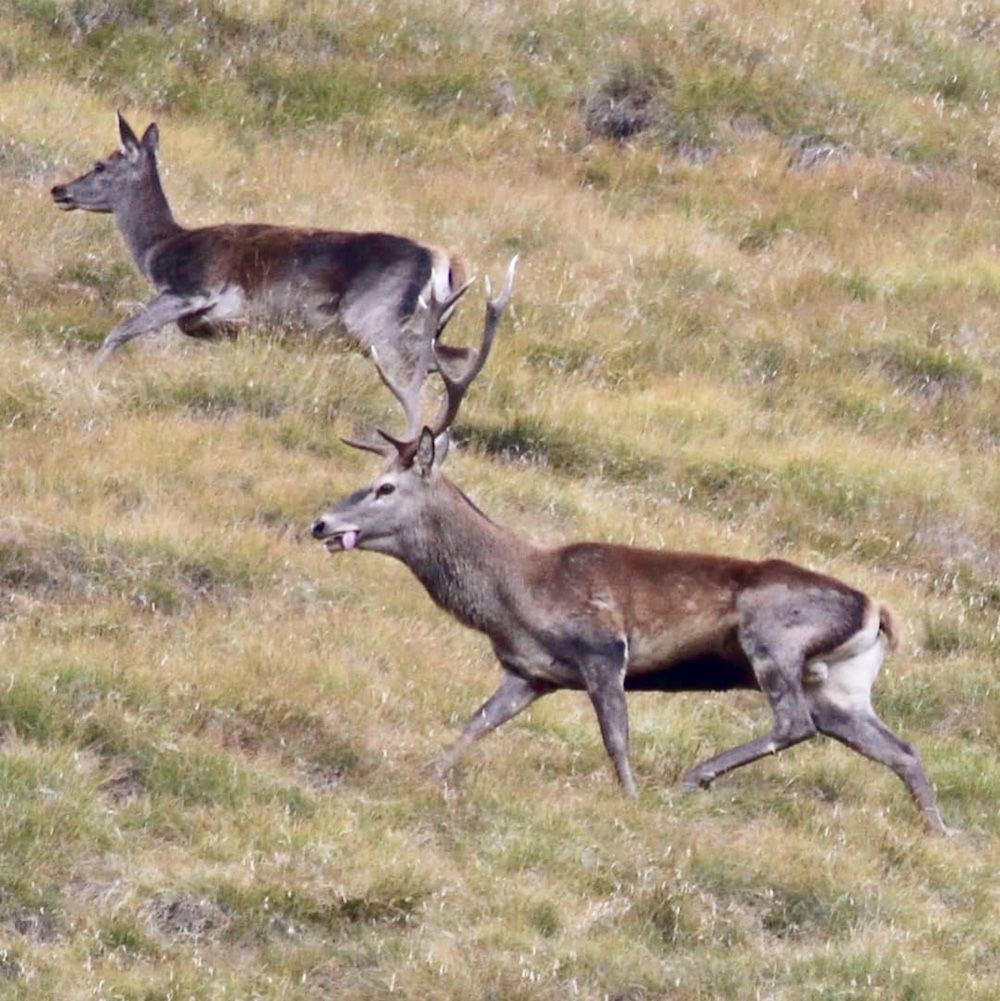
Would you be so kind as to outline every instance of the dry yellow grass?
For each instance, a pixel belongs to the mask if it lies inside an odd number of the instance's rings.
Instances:
[[[0,18],[0,775],[0,997],[17,999],[306,998],[518,999],[984,999],[1000,992],[996,922],[1000,508],[995,16],[986,4],[893,3],[625,4],[590,0],[494,5],[458,16],[448,4],[232,2],[108,5],[18,0]],[[682,796],[674,785],[685,765],[763,729],[768,713],[754,695],[637,696],[631,703],[638,804],[617,795],[586,700],[561,692],[472,751],[447,796],[424,771],[495,682],[488,645],[441,615],[399,565],[362,553],[330,560],[306,530],[323,503],[367,481],[376,464],[337,443],[357,425],[398,420],[368,361],[333,345],[250,333],[235,344],[187,344],[175,331],[133,346],[93,379],[86,366],[101,337],[147,292],[107,219],[56,213],[46,192],[111,147],[115,106],[160,124],[165,184],[178,218],[189,224],[242,219],[399,231],[461,251],[478,274],[498,275],[512,251],[524,256],[513,304],[492,360],[465,404],[449,474],[498,520],[547,542],[582,537],[796,559],[849,580],[894,605],[905,625],[904,651],[888,662],[875,696],[887,720],[919,747],[957,839],[927,840],[896,778],[834,744],[815,742],[733,775],[706,795]],[[624,143],[587,136],[582,108],[611,79],[654,82],[664,121]],[[813,170],[794,165],[804,135],[838,154]],[[479,306],[471,304],[454,336],[474,337]],[[493,93],[502,70],[514,102]]]

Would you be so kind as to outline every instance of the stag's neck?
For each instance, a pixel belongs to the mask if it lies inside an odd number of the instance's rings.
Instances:
[[[154,164],[148,174],[130,192],[129,196],[116,207],[115,220],[132,257],[140,271],[148,278],[149,274],[147,263],[150,250],[160,242],[182,231],[174,219]]]
[[[501,630],[509,612],[512,593],[517,590],[515,580],[527,566],[535,549],[529,543],[495,523],[476,508],[459,490],[449,483],[449,503],[430,509],[419,527],[407,541],[399,556],[421,582],[436,603],[466,625],[488,634],[494,634]]]

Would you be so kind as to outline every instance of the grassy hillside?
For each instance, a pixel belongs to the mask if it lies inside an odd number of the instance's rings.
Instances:
[[[29,999],[618,999],[981,999],[998,996],[1000,509],[1000,291],[997,132],[1000,20],[989,2],[642,3],[576,0],[474,5],[266,0],[13,0],[0,10],[0,999]],[[886,721],[918,746],[956,839],[929,840],[896,777],[829,741],[815,741],[731,775],[706,794],[682,795],[675,784],[686,765],[765,730],[770,714],[753,693],[633,697],[633,757],[642,796],[631,804],[616,792],[587,700],[569,692],[551,697],[472,751],[447,795],[424,770],[497,681],[487,642],[444,618],[401,566],[368,553],[329,558],[307,531],[322,503],[366,482],[378,463],[338,443],[356,427],[400,422],[369,362],[337,345],[251,330],[235,344],[189,343],[174,330],[123,351],[94,379],[86,365],[109,328],[149,294],[107,217],[57,213],[46,192],[113,148],[116,106],[138,126],[158,120],[165,187],[180,221],[256,220],[399,231],[461,251],[476,273],[497,276],[515,250],[524,262],[493,358],[467,399],[449,472],[491,515],[540,541],[587,537],[755,556],[774,553],[841,576],[894,606],[905,625],[904,649],[887,663],[875,699]],[[458,338],[476,336],[481,307],[473,301],[456,324]]]

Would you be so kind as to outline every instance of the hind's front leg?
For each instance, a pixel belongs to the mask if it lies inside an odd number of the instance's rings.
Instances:
[[[105,339],[94,360],[94,368],[100,367],[117,349],[138,336],[156,331],[170,323],[179,321],[186,316],[204,311],[205,302],[193,302],[189,297],[176,295],[171,293],[163,293],[146,306],[143,310],[118,324]]]

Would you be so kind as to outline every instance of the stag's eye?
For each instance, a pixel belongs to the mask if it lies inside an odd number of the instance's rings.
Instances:
[[[381,498],[392,494],[396,488],[394,484],[390,483],[382,483],[376,490],[375,494],[376,498]]]
[[[106,170],[106,165],[102,162],[97,162],[93,169],[95,173],[102,172]]]

